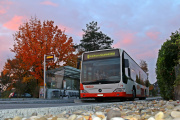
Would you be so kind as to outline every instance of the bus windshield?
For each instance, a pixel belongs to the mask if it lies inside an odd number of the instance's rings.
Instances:
[[[119,57],[117,58],[112,58],[97,60],[84,61],[82,64],[82,70],[81,79],[81,83],[86,85],[91,84],[104,84],[115,83],[119,83],[120,81],[120,59]]]

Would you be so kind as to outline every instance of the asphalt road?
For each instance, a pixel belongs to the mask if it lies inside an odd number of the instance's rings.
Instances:
[[[67,103],[69,104],[65,103],[58,104],[54,104],[50,103],[52,104],[0,104],[0,109],[14,109],[29,108],[35,108],[50,107],[55,107],[70,106],[83,105],[87,105],[90,103]]]
[[[100,102],[96,102],[96,101],[92,99],[86,100],[82,100],[74,98],[75,99],[71,98],[73,99],[66,99],[56,100],[58,99],[54,100],[48,100],[32,99],[17,99],[11,100],[13,99],[9,100],[0,100],[0,109],[15,109],[28,108],[26,109],[31,108],[35,108],[50,107],[54,107],[71,106],[83,105],[98,104],[96,103],[100,104]],[[107,101],[103,101],[102,103],[119,102],[121,101],[113,100],[115,101],[105,100]],[[157,97],[153,98],[148,98],[145,100],[150,100],[161,99],[160,97]],[[138,100],[137,98],[136,101]]]

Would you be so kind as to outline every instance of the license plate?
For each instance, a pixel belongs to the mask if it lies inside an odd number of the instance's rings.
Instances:
[[[103,94],[97,94],[97,96],[103,96]]]

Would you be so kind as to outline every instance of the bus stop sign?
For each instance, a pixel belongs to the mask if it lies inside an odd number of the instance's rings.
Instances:
[[[49,61],[54,60],[54,55],[46,55],[46,61]]]

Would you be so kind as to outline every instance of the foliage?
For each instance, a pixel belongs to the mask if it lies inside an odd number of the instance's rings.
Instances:
[[[1,98],[8,98],[11,92],[14,92],[10,90],[7,90],[1,93]]]
[[[136,76],[136,83],[140,84],[140,80],[137,74]]]
[[[4,68],[3,69],[3,74],[4,72],[8,73],[12,80],[15,79],[13,80],[18,80],[22,81],[23,77],[29,75],[30,72],[27,70],[26,69],[25,65],[26,67],[25,63],[24,65],[21,59],[15,58],[17,59],[15,59],[10,60],[9,58],[5,64]]]
[[[154,97],[157,96],[158,92],[156,89],[153,89],[149,91],[149,94]]]
[[[149,90],[153,90],[154,88],[155,87],[151,84],[149,87]]]
[[[72,54],[75,50],[73,47],[73,40],[70,36],[69,38],[57,27],[59,26],[54,26],[54,22],[52,21],[45,21],[41,23],[41,21],[36,18],[31,18],[30,21],[25,23],[19,27],[19,31],[17,31],[14,35],[14,41],[15,41],[13,50],[12,48],[11,50],[15,53],[16,60],[17,59],[22,61],[17,65],[23,66],[24,70],[29,72],[30,74],[27,76],[31,75],[35,77],[35,79],[39,79],[39,83],[43,83],[43,68],[44,54],[48,55],[53,54],[57,57],[56,61],[52,61],[47,63],[47,69],[53,69],[58,67],[62,65],[68,65],[75,66],[76,55]],[[23,75],[24,77],[28,75]]]
[[[4,85],[8,84],[6,83],[11,83],[11,79],[12,80],[9,73],[8,73],[4,71],[5,72],[1,72],[0,81],[1,79],[0,83]]]
[[[179,85],[180,83],[180,76],[179,74],[176,78],[175,85]]]
[[[91,22],[88,24],[86,24],[87,29],[85,29],[87,30],[83,29],[84,34],[83,35],[83,39],[82,39],[80,44],[78,46],[84,50],[82,51],[90,51],[103,49],[107,49],[112,48],[111,45],[113,42],[113,40],[108,36],[103,33],[101,32],[103,31],[99,31],[100,27],[97,26],[97,22],[91,21],[93,22]]]
[[[148,69],[148,65],[146,61],[142,60],[140,60],[140,66],[143,71],[148,75],[148,73],[146,72],[150,71]],[[142,80],[138,80],[138,82],[142,83],[140,84],[147,86],[145,87],[149,87],[150,83],[148,79],[144,81]],[[136,77],[136,79],[137,79],[137,78]]]
[[[148,86],[149,88],[150,84],[149,80],[145,80],[145,83],[144,83],[147,88]]]
[[[143,71],[147,73],[148,71],[148,66],[146,62],[147,61],[141,60],[140,61],[140,66],[142,70],[145,70]]]
[[[25,91],[26,93],[30,93],[33,97],[38,97],[39,93],[39,89],[37,88],[39,88],[37,82],[37,80],[32,76],[28,77],[24,77],[23,82],[24,84],[25,82],[26,87]]]
[[[158,57],[156,65],[156,67],[157,81],[160,89],[161,95],[164,99],[173,99],[174,88],[175,78],[175,72],[174,67],[177,63],[178,57],[178,55],[180,51],[178,48],[179,46],[180,45],[176,44],[179,39],[180,39],[180,35],[178,31],[177,30],[174,34],[173,32],[169,39],[165,42],[163,44],[161,47],[160,51],[159,49]]]

